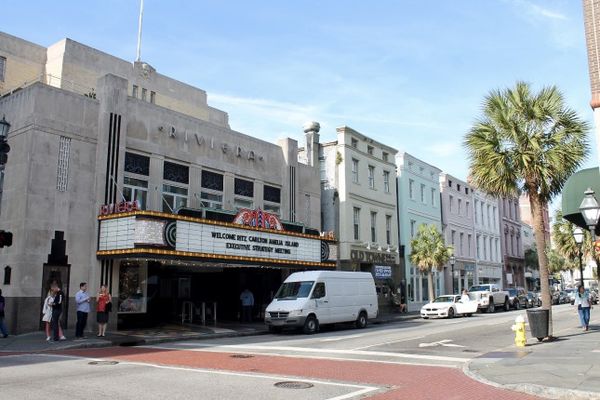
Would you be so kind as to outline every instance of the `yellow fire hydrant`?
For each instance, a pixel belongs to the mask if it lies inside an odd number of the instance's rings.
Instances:
[[[515,343],[517,347],[525,347],[526,343],[525,321],[522,315],[518,315],[515,320],[515,324],[511,328],[515,333]]]

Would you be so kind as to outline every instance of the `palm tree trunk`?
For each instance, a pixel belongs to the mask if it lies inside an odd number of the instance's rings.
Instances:
[[[544,204],[540,200],[536,192],[532,193],[529,193],[530,203],[533,219],[533,228],[537,250],[539,266],[540,281],[542,302],[542,309],[549,309],[549,326],[548,337],[552,337],[553,330],[552,315],[552,302],[549,281],[548,261],[546,251],[546,244],[543,217],[543,210]]]
[[[432,270],[430,269],[427,274],[428,276],[428,286],[429,300],[430,302],[434,300],[433,278]]]

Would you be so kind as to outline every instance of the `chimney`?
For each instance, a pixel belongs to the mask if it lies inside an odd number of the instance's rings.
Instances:
[[[310,166],[316,166],[318,161],[319,139],[320,123],[313,121],[311,121],[304,124],[303,128],[306,135],[306,150],[307,164]]]

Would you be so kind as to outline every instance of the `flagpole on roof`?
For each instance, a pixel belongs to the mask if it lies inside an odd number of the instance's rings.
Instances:
[[[144,0],[141,0],[140,5],[139,19],[138,26],[138,30],[137,51],[137,55],[136,60],[137,62],[141,61],[141,48],[142,32],[143,12],[144,4]]]

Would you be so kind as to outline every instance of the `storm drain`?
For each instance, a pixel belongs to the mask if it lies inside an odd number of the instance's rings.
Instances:
[[[275,387],[287,389],[308,389],[314,386],[313,384],[305,382],[291,381],[282,381],[284,382],[279,382],[274,384]]]
[[[234,358],[241,358],[243,359],[255,357],[253,355],[243,354],[234,354],[229,357]]]
[[[119,363],[118,361],[92,361],[87,364],[91,365],[115,365]]]

